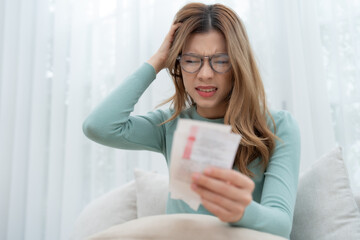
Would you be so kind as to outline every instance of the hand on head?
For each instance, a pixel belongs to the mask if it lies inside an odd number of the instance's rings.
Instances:
[[[170,29],[163,42],[158,50],[147,62],[153,66],[156,72],[157,73],[161,71],[165,66],[165,63],[169,54],[169,52],[171,45],[173,41],[175,32],[181,24],[182,23],[177,23],[172,25]]]

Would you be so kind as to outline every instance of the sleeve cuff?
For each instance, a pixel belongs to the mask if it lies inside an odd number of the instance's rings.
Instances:
[[[244,213],[242,217],[239,221],[236,222],[228,223],[232,226],[241,227],[253,226],[259,224],[258,218],[259,214],[257,213],[259,206],[260,205],[253,200],[246,208]]]
[[[144,62],[143,67],[144,68],[145,68],[147,72],[148,70],[151,75],[149,75],[153,77],[151,78],[154,79],[156,78],[156,72],[153,66],[150,64],[146,62]]]

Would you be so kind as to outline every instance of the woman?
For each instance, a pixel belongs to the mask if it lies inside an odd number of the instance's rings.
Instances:
[[[245,227],[278,235],[289,238],[292,224],[298,178],[300,149],[299,131],[296,123],[289,113],[282,111],[268,111],[264,90],[245,29],[238,16],[230,9],[220,4],[210,5],[192,3],[186,5],[176,14],[174,23],[158,51],[133,74],[129,77],[102,102],[89,116],[83,124],[84,133],[92,140],[105,145],[123,149],[146,150],[162,152],[169,165],[173,134],[179,118],[185,118],[232,125],[232,132],[242,134],[242,139],[237,152],[233,169],[210,168],[201,173],[193,173],[191,188],[200,195],[202,203],[198,210],[194,212],[184,201],[168,198],[167,213],[194,213],[215,215],[221,220],[235,226]],[[142,116],[130,116],[138,99],[156,77],[156,74],[164,68],[168,69],[174,82],[176,92],[169,100],[174,108],[167,110],[157,110]]]

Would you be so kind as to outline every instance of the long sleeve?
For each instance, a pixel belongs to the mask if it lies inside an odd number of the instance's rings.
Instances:
[[[276,125],[276,135],[281,139],[277,140],[275,149],[268,166],[264,174],[264,183],[260,203],[252,201],[245,210],[243,217],[237,223],[231,223],[231,225],[249,228],[289,238],[292,226],[294,209],[295,205],[298,181],[300,157],[300,137],[298,125],[288,112],[282,111],[273,115]]]
[[[98,143],[108,146],[116,148],[138,150],[149,150],[164,153],[164,127],[158,125],[164,121],[164,116],[161,110],[154,111],[142,116],[129,116],[134,109],[134,107],[143,93],[156,77],[156,73],[153,67],[149,63],[144,63],[137,71],[124,80],[122,84],[109,94],[90,114],[85,120],[83,124],[83,132],[88,138]]]

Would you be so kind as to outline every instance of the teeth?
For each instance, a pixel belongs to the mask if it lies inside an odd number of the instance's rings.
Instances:
[[[200,88],[197,90],[204,92],[211,92],[216,90],[216,88],[206,89],[200,89]]]

